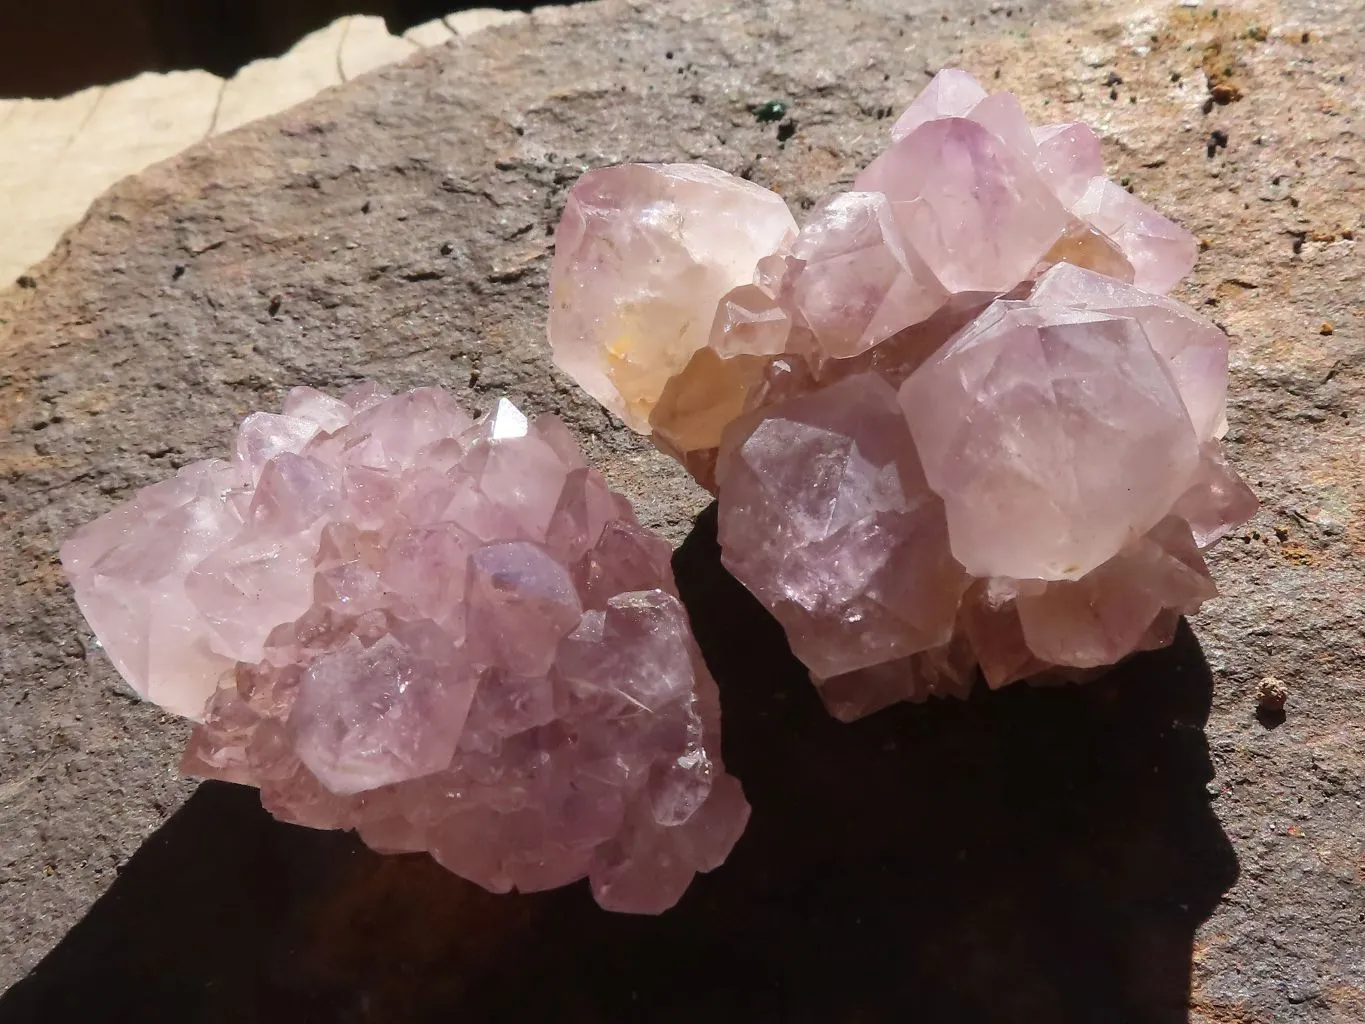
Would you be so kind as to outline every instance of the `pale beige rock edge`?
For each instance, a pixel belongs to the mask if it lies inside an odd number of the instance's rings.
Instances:
[[[306,36],[282,56],[254,61],[228,81],[203,71],[150,73],[55,100],[0,100],[0,282],[7,284],[47,253],[62,233],[82,217],[92,200],[119,179],[172,156],[196,142],[288,108],[321,92],[384,65],[407,59],[420,50],[527,16],[521,12],[479,7],[419,25],[398,36],[390,35],[379,16],[347,16]]]

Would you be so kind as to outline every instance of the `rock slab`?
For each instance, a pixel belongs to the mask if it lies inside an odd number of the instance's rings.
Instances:
[[[0,887],[0,1015],[4,1020],[117,1019],[482,1019],[693,1019],[703,1013],[803,1019],[1330,1022],[1365,1018],[1365,758],[1362,555],[1365,551],[1365,320],[1362,316],[1360,26],[1349,4],[1294,0],[1187,8],[1073,4],[1019,7],[779,0],[741,5],[687,0],[665,4],[611,3],[547,12],[363,78],[283,116],[218,138],[113,189],[23,287],[0,295]],[[1221,547],[1212,568],[1225,596],[1182,630],[1172,651],[1139,659],[1090,688],[981,695],[969,702],[894,709],[848,727],[826,717],[772,623],[721,569],[704,494],[551,369],[543,338],[550,236],[568,187],[586,168],[610,162],[703,160],[776,189],[798,208],[850,183],[930,70],[951,62],[1021,95],[1031,118],[1098,123],[1108,172],[1200,236],[1206,251],[1179,295],[1232,334],[1229,459],[1258,491],[1263,511]],[[299,383],[333,389],[365,375],[397,388],[440,383],[480,410],[497,394],[564,418],[609,480],[681,546],[673,565],[724,702],[727,764],[745,781],[756,815],[730,861],[657,922],[610,920],[582,892],[489,898],[416,859],[373,857],[347,838],[272,825],[247,791],[183,782],[169,770],[183,727],[130,700],[82,624],[55,562],[59,539],[136,488],[224,449],[234,421]],[[1255,696],[1268,675],[1290,690],[1282,719]],[[217,928],[186,931],[186,907]]]

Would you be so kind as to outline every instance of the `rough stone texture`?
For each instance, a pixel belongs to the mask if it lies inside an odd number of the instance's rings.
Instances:
[[[44,61],[42,40],[32,21],[6,24],[7,62],[0,72],[0,91],[31,87],[57,90],[58,99],[0,99],[0,272],[0,279],[11,279],[50,251],[61,235],[80,220],[93,200],[122,178],[179,153],[196,142],[282,110],[373,69],[411,56],[418,48],[444,44],[453,37],[527,16],[524,12],[476,8],[418,25],[399,36],[390,35],[379,13],[341,17],[302,37],[282,54],[253,61],[225,80],[204,70],[132,73],[142,67],[180,66],[187,56],[156,52],[159,46],[193,45],[186,36],[211,36],[211,15],[195,28],[166,25],[166,19],[190,21],[201,13],[188,9],[159,11],[154,2],[123,4],[97,11],[30,9],[49,29],[66,18],[61,60],[47,59],[40,72],[31,65]],[[343,2],[235,8],[238,27],[270,34],[254,42],[268,51],[306,29],[312,16],[326,21],[347,8]],[[108,75],[118,80],[59,95]],[[135,39],[119,38],[121,28]]]
[[[1200,8],[1049,5],[1046,12],[862,0],[846,5],[780,0],[744,5],[686,2],[560,10],[377,73],[279,119],[220,138],[115,189],[35,274],[36,286],[1,296],[0,659],[0,983],[15,982],[58,943],[39,969],[0,1000],[0,1019],[297,1020],[697,1019],[702,1015],[798,1020],[1357,1022],[1365,1017],[1365,659],[1365,436],[1359,58],[1365,34],[1346,0]],[[1226,594],[1165,652],[1136,659],[1102,683],[892,709],[851,727],[827,719],[773,624],[720,568],[703,494],[550,369],[543,338],[548,240],[566,189],[585,166],[624,160],[704,160],[778,189],[798,207],[852,181],[930,68],[951,61],[1023,96],[1030,117],[1098,123],[1108,170],[1208,243],[1192,278],[1175,294],[1223,322],[1233,336],[1228,458],[1258,489],[1263,511],[1218,548],[1213,570]],[[399,388],[428,383],[513,395],[533,411],[558,411],[649,523],[683,539],[674,568],[724,700],[727,764],[743,779],[757,813],[730,860],[658,921],[611,919],[580,892],[489,898],[419,859],[374,857],[343,837],[273,825],[248,791],[182,782],[168,769],[184,728],[126,699],[59,580],[56,539],[132,490],[222,446],[233,419],[299,383],[331,387],[366,374]],[[1271,674],[1290,690],[1283,722],[1257,707],[1257,688]],[[790,104],[787,121],[763,124],[749,108],[777,98]]]

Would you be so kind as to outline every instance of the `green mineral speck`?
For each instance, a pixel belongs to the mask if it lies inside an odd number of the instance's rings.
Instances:
[[[780,100],[770,100],[752,109],[758,122],[765,123],[771,123],[781,120],[786,114],[788,108],[786,103]]]

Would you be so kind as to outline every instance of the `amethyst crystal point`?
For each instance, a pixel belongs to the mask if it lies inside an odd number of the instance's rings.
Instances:
[[[609,377],[608,405],[677,459],[717,497],[724,564],[776,615],[835,715],[850,719],[897,700],[967,692],[978,669],[992,687],[1040,675],[1080,680],[1129,653],[1170,642],[1176,620],[1215,594],[1201,552],[1254,512],[1255,498],[1222,456],[1229,343],[1224,333],[1164,294],[1188,272],[1196,256],[1195,238],[1104,177],[1099,140],[1083,123],[1030,126],[1016,97],[986,92],[969,74],[941,72],[895,124],[888,149],[856,178],[853,191],[826,198],[796,231],[777,197],[714,171],[628,166],[593,171],[574,190],[557,238],[550,337],[558,362],[599,398]]]
[[[337,399],[303,387],[290,392],[283,415],[257,413],[243,421],[234,460],[195,463],[76,532],[61,551],[80,606],[118,670],[141,695],[198,722],[181,765],[190,774],[259,786],[265,806],[280,819],[319,828],[352,828],[380,852],[428,851],[447,868],[494,891],[544,889],[588,876],[598,903],[611,910],[658,913],[677,901],[696,872],[720,865],[746,824],[749,805],[720,760],[718,698],[672,581],[669,545],[640,526],[627,502],[590,469],[564,425],[550,416],[531,421],[506,400],[477,423],[445,391],[429,387],[393,397],[368,384]]]
[[[704,165],[626,165],[599,169],[584,175],[572,190],[556,235],[556,256],[551,276],[549,328],[558,360],[591,395],[638,430],[646,429],[650,411],[669,377],[681,370],[695,351],[707,345],[711,316],[698,320],[697,312],[713,308],[731,288],[750,282],[756,261],[787,243],[796,230],[795,221],[781,198],[755,184]]]

